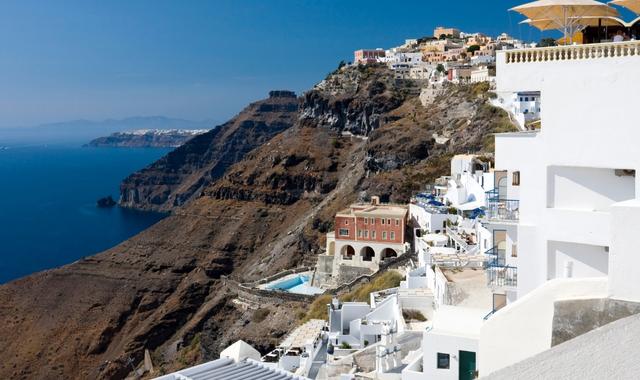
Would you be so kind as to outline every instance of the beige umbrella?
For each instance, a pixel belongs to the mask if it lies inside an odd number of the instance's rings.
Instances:
[[[577,18],[573,21],[582,28],[590,26],[625,26],[624,21],[616,17],[593,17],[585,17]],[[534,27],[542,31],[551,30],[557,30],[557,23],[551,19],[541,19],[535,20],[527,19],[519,23],[522,24],[526,24]]]
[[[613,0],[608,4],[612,4],[624,7],[630,10],[635,13],[635,14],[640,15],[640,0]]]
[[[619,15],[617,11],[603,3],[593,0],[539,0],[512,8],[512,10],[522,14],[530,19],[534,22],[538,20],[549,20],[556,25],[555,29],[562,30],[566,38],[573,35],[580,27],[579,20],[584,17],[596,17],[600,18],[609,17],[614,17]]]

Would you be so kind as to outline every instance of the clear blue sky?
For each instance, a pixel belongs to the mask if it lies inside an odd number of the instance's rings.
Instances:
[[[523,2],[504,0],[459,0],[453,7],[448,1],[272,0],[55,0],[3,0],[0,4],[0,126],[17,126],[84,118],[89,119],[118,118],[137,115],[162,115],[181,118],[226,120],[249,102],[264,97],[269,89],[292,89],[299,92],[309,88],[334,68],[341,59],[351,60],[353,49],[395,46],[408,38],[430,35],[436,24],[455,26],[470,32],[478,31],[494,35],[504,31],[525,39],[538,40],[541,33],[517,25],[522,18],[506,9]]]

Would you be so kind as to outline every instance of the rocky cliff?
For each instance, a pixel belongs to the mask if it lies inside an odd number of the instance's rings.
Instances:
[[[324,243],[323,236],[331,227],[334,213],[351,202],[378,193],[389,199],[403,201],[421,185],[448,170],[448,157],[454,153],[488,149],[487,136],[505,126],[505,115],[486,107],[486,89],[454,86],[425,109],[420,103],[413,83],[397,83],[384,67],[346,68],[335,73],[305,95],[300,106],[294,98],[276,96],[257,103],[211,135],[199,136],[142,172],[132,175],[123,186],[123,204],[174,208],[171,215],[144,232],[103,253],[54,270],[42,272],[0,287],[0,375],[15,378],[123,378],[141,361],[145,348],[151,351],[156,368],[167,371],[213,357],[228,344],[241,338],[266,351],[294,326],[307,305],[302,302],[267,300],[258,305],[269,318],[256,318],[256,311],[244,308],[222,276],[241,281],[255,279],[304,263],[311,263]],[[248,150],[245,140],[254,141],[254,149]],[[437,143],[433,135],[446,136]]]
[[[222,175],[229,166],[242,159],[246,153],[261,145],[278,133],[292,126],[297,119],[298,103],[295,93],[288,91],[272,91],[268,98],[251,104],[229,121],[206,133],[196,136],[187,143],[176,149],[148,167],[127,177],[121,185],[120,206],[148,210],[167,211],[184,204],[200,194],[203,188]]]

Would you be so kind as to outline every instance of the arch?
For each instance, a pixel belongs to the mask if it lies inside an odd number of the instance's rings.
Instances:
[[[374,252],[373,248],[372,248],[368,246],[364,246],[360,251],[360,255],[363,261],[372,261],[375,256],[375,252]]]
[[[507,199],[507,187],[508,189],[507,176],[500,178],[498,182],[498,200],[503,200]]]
[[[349,245],[344,245],[341,249],[341,253],[340,251],[343,260],[352,260],[353,256],[355,255],[355,251],[353,247]]]
[[[394,249],[390,248],[386,248],[381,251],[381,259],[383,260],[389,258],[397,257],[398,256],[396,251]]]
[[[328,251],[328,255],[334,256],[335,254],[335,241],[330,241],[329,244]]]

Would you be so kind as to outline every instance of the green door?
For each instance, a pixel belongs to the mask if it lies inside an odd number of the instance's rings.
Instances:
[[[467,351],[459,351],[459,380],[472,380],[475,378],[476,364],[476,353]]]

